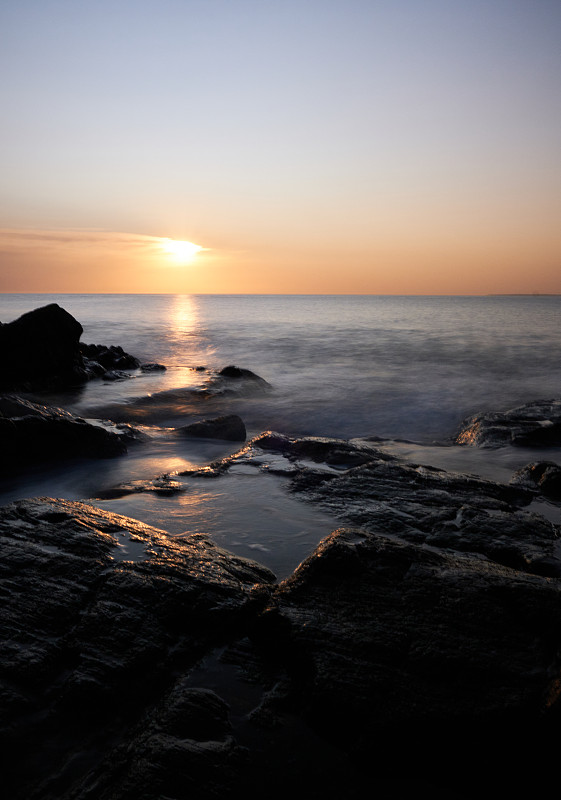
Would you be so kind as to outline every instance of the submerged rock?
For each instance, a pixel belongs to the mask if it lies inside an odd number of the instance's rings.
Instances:
[[[455,439],[455,444],[485,447],[498,447],[509,445],[525,447],[561,446],[561,400],[554,399],[530,403],[502,412],[490,412],[473,416],[465,420]]]
[[[140,368],[142,372],[151,372],[166,371],[166,366],[159,363],[150,362],[146,363],[141,363]]]
[[[248,369],[232,365],[228,365],[217,372],[210,375],[210,379],[205,390],[209,396],[216,396],[233,394],[242,396],[271,390],[271,386],[265,379]]]
[[[221,369],[218,373],[219,376],[228,378],[239,379],[246,379],[259,381],[263,381],[265,380],[250,370],[232,365],[230,365]]]
[[[247,435],[245,425],[240,417],[236,415],[227,415],[212,419],[208,419],[195,422],[177,429],[178,432],[185,436],[190,437],[213,439],[232,441],[245,441]]]

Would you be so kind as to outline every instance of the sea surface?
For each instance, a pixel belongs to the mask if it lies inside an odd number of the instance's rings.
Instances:
[[[494,451],[452,446],[451,441],[462,420],[477,412],[506,409],[538,399],[561,397],[561,296],[475,296],[471,297],[215,295],[0,295],[0,321],[7,322],[36,307],[56,301],[83,325],[82,342],[108,345],[117,344],[143,361],[166,365],[165,372],[139,373],[117,381],[94,380],[76,392],[45,396],[43,400],[93,419],[111,419],[143,426],[148,440],[131,448],[124,458],[38,469],[25,478],[4,482],[0,503],[26,496],[45,495],[87,500],[118,482],[154,477],[222,457],[238,448],[223,442],[195,442],[172,435],[173,428],[204,417],[234,413],[242,416],[250,437],[268,429],[288,434],[349,438],[380,437],[386,450],[417,461],[507,481],[515,468],[544,455],[507,447]],[[235,474],[188,490],[174,499],[140,495],[95,503],[176,533],[190,530],[209,533],[221,544],[283,571],[293,568],[317,540],[334,528],[333,520],[287,495],[278,479],[271,477],[265,491],[249,476]],[[271,385],[267,391],[246,391],[200,400],[212,373],[230,364],[254,371]],[[549,460],[559,460],[560,452],[547,451]]]

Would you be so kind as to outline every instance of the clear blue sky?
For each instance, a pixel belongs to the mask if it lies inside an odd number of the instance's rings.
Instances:
[[[561,291],[561,2],[557,0],[344,0],[276,0],[95,0],[7,0],[0,4],[1,131],[0,196],[0,291],[143,291],[303,291],[397,293],[476,293],[490,291]],[[171,268],[154,247],[160,237],[189,240],[206,248],[191,264]],[[90,266],[95,253],[99,267],[94,285]]]

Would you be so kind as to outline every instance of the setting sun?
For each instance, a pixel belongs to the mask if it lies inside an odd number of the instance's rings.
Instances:
[[[183,241],[166,238],[167,239],[162,239],[162,248],[166,254],[172,257],[175,261],[183,263],[190,261],[198,252],[205,249],[198,245],[188,241]]]

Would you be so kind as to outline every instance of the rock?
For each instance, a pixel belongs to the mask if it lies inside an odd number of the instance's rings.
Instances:
[[[246,428],[241,418],[236,415],[228,415],[212,419],[204,420],[200,421],[178,428],[177,431],[186,436],[191,437],[226,440],[229,441],[246,441]]]
[[[212,394],[222,394],[235,393],[239,395],[250,394],[257,392],[261,392],[270,390],[271,386],[266,380],[250,370],[232,365],[228,365],[212,376],[206,391]]]
[[[2,354],[2,361],[0,371],[0,388],[6,390],[20,389],[33,391],[40,389],[58,389],[83,383],[87,378],[78,342],[83,330],[81,325],[67,312],[58,305],[53,303],[26,313],[16,320],[6,324],[0,324],[0,350]]]
[[[291,460],[296,461],[304,459],[339,467],[346,468],[370,462],[374,460],[386,460],[390,458],[377,449],[367,446],[355,445],[343,440],[321,437],[311,437],[291,438],[271,431],[267,431],[252,440],[252,446],[268,451],[276,451],[281,453]]]
[[[88,379],[99,377],[111,381],[123,379],[131,377],[128,371],[139,368],[141,364],[137,358],[124,351],[122,347],[113,345],[109,346],[94,344],[88,344],[80,343],[80,351],[83,357]]]
[[[99,490],[93,499],[98,500],[114,499],[123,497],[132,494],[148,492],[161,496],[172,496],[182,492],[186,489],[179,481],[171,479],[170,475],[164,475],[152,480],[145,480],[143,479],[135,480],[105,489]]]
[[[476,788],[484,775],[487,789],[530,788],[542,765],[555,751],[551,740],[559,721],[559,665],[556,657],[561,640],[561,591],[560,582],[502,567],[487,560],[390,539],[385,534],[342,528],[329,535],[289,579],[280,584],[254,635],[273,663],[282,664],[288,674],[282,699],[277,695],[270,704],[272,713],[297,707],[306,721],[329,741],[349,751],[357,768],[366,761],[377,778],[404,776],[436,781],[443,789],[458,782],[466,793]],[[510,764],[522,759],[528,770],[505,770],[499,753],[506,753]]]
[[[148,363],[144,363],[140,364],[140,368],[142,372],[149,372],[166,371],[166,367],[164,365],[157,363],[150,362]]]
[[[0,399],[0,428],[2,447],[2,458],[0,462],[0,474],[6,475],[32,467],[36,464],[77,457],[98,458],[105,458],[123,454],[128,450],[125,442],[132,439],[131,429],[127,427],[121,432],[108,430],[101,425],[90,423],[59,408],[41,405],[13,395],[2,395]]]
[[[546,497],[553,500],[561,500],[561,468],[558,464],[548,461],[530,463],[519,470],[514,475],[511,482],[518,485],[534,488]]]
[[[482,556],[499,564],[542,575],[561,577],[561,565],[556,555],[559,533],[555,525],[540,515],[523,509],[535,498],[535,490],[520,484],[501,484],[474,476],[447,472],[441,469],[402,461],[366,444],[355,444],[341,440],[312,437],[292,439],[270,431],[250,441],[242,450],[191,474],[219,477],[233,464],[245,463],[267,471],[271,462],[275,471],[287,475],[289,491],[331,513],[342,525],[359,527],[414,543]],[[288,467],[282,468],[277,455],[270,461],[269,453],[281,453]]]
[[[129,372],[125,372],[124,370],[109,370],[104,372],[101,377],[106,381],[113,381],[124,380],[128,379],[132,377]]]
[[[270,570],[227,553],[201,535],[175,537],[133,520],[80,503],[44,498],[17,502],[0,508],[0,567],[3,590],[1,628],[3,646],[0,657],[0,745],[4,757],[3,790],[13,800],[39,796],[43,799],[83,795],[102,797],[95,788],[98,765],[120,766],[123,759],[133,761],[131,778],[113,772],[108,791],[111,797],[160,797],[184,779],[204,797],[205,786],[227,788],[240,753],[231,738],[225,703],[208,693],[189,691],[179,678],[204,655],[231,638],[259,613],[263,601],[253,587],[275,581]],[[126,791],[130,780],[136,785],[132,795]]]
[[[53,303],[30,311],[11,323],[0,324],[0,350],[2,354],[0,373],[0,391],[57,391],[75,387],[93,378],[103,376],[108,372],[116,370],[130,370],[138,367],[141,362],[118,346],[87,345],[79,342],[84,329],[75,318],[57,304]]]
[[[231,365],[229,365],[221,369],[218,374],[220,376],[235,379],[242,379],[240,378],[259,381],[265,380],[250,370]]]
[[[473,416],[465,420],[455,440],[455,444],[485,447],[498,447],[509,445],[525,447],[561,446],[561,400],[545,400],[527,404],[502,412],[491,412]]]

